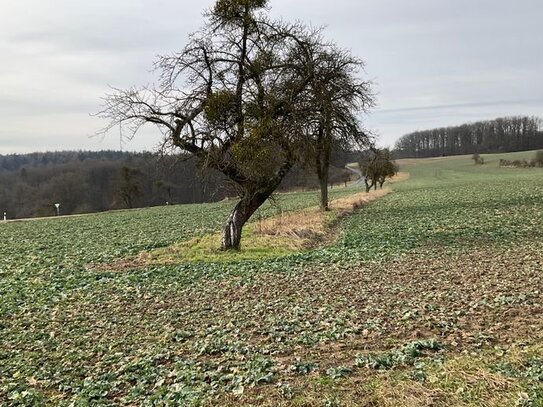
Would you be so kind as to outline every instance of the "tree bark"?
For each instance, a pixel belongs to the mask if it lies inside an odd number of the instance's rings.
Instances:
[[[364,180],[366,188],[366,193],[369,193],[372,187],[374,187],[375,183],[375,182],[372,178],[372,182],[370,183],[369,184],[368,179],[366,176]]]
[[[223,230],[221,245],[222,250],[241,250],[241,236],[243,227],[260,206],[269,198],[279,185],[285,176],[292,167],[292,163],[288,162],[281,167],[276,176],[268,180],[265,184],[253,185],[244,185],[245,192],[240,201],[238,202],[229,216]]]
[[[331,148],[331,143],[330,139],[331,135],[331,131],[327,125],[325,125],[320,128],[317,141],[316,167],[320,186],[320,207],[321,211],[329,211],[328,183],[329,179],[329,172]]]
[[[320,191],[320,209],[323,211],[328,211],[329,209],[328,187],[328,171],[325,171],[323,174],[319,175]]]
[[[223,231],[223,236],[221,246],[223,250],[241,250],[241,238],[242,228],[254,213],[271,194],[265,197],[260,194],[255,195],[251,197],[250,195],[245,196],[240,200],[231,213],[227,221]]]

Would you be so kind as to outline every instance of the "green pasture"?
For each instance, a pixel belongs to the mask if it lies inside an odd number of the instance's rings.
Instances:
[[[441,393],[455,402],[434,405],[543,405],[543,356],[532,335],[543,326],[535,317],[531,330],[512,332],[509,344],[483,324],[476,332],[463,319],[461,303],[489,318],[501,319],[499,312],[537,312],[543,303],[543,276],[538,277],[543,265],[543,169],[498,168],[498,159],[531,159],[534,152],[484,156],[485,165],[475,165],[469,156],[401,161],[401,171],[410,173],[409,181],[393,184],[394,192],[342,221],[340,238],[330,246],[274,258],[130,267],[118,270],[100,265],[219,231],[234,202],[164,207],[61,218],[0,223],[0,406],[103,406],[128,405],[157,406],[199,405],[309,405],[356,405],[356,399],[339,390],[354,377],[370,375],[366,382],[355,384],[379,405],[378,386],[384,382]],[[476,297],[487,292],[474,290],[468,300],[464,291],[450,291],[451,282],[464,280],[454,267],[464,267],[464,257],[483,270],[487,261],[500,272],[474,281],[474,286],[499,275],[499,281],[489,282],[488,297],[479,303]],[[470,381],[453,369],[467,360],[477,361],[478,370],[497,376],[509,385],[496,389],[496,403],[484,404],[491,389],[461,393]],[[280,195],[257,214],[256,218],[318,205],[316,191]],[[419,261],[421,272],[447,275],[445,282],[417,290]],[[520,343],[530,347],[525,354],[516,350],[514,359],[503,349]],[[332,198],[359,192],[356,187],[332,189]],[[375,359],[385,364],[383,377],[372,374]],[[470,339],[462,343],[452,337],[460,332]],[[336,349],[342,349],[332,356],[322,349]],[[416,344],[414,331],[425,341]],[[440,376],[449,367],[451,376]],[[313,389],[315,394],[304,393],[304,388]],[[320,392],[327,397],[312,398]]]

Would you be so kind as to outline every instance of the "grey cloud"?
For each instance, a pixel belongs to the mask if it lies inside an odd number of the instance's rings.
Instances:
[[[455,109],[459,109],[475,107],[507,106],[516,105],[523,105],[530,106],[543,104],[543,98],[533,98],[535,99],[521,100],[493,101],[465,103],[445,105],[423,106],[394,109],[378,109],[373,114],[375,115],[397,113],[407,113],[421,111],[433,111]]]
[[[272,15],[293,21],[297,19],[315,26],[326,26],[325,35],[366,61],[367,77],[375,80],[379,103],[378,108],[364,121],[382,134],[382,144],[392,144],[397,137],[414,130],[512,114],[543,114],[543,81],[540,76],[543,69],[543,37],[540,33],[540,23],[543,19],[543,3],[539,0],[419,0],[415,1],[395,0],[270,0]],[[3,4],[0,16],[0,87],[2,91],[0,98],[0,152],[28,151],[34,149],[86,148],[95,149],[119,147],[115,133],[103,140],[87,138],[104,124],[88,115],[99,110],[101,96],[108,90],[107,85],[122,87],[152,83],[151,64],[156,54],[179,50],[187,40],[187,35],[202,24],[202,12],[215,1],[163,0],[95,0],[91,2],[68,0],[27,0]],[[161,138],[151,129],[124,146],[131,149],[153,148]]]

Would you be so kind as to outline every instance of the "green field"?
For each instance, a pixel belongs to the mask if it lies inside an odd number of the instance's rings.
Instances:
[[[219,230],[234,202],[179,206],[0,224],[0,405],[12,406],[177,406],[182,405],[399,406],[543,406],[543,169],[498,168],[499,159],[532,158],[533,152],[483,156],[487,164],[476,167],[468,156],[448,158],[401,161],[402,171],[410,173],[410,180],[392,185],[395,192],[367,206],[342,222],[338,240],[329,246],[277,258],[262,260],[116,268],[99,266]],[[258,218],[317,205],[316,193],[283,194],[259,213]],[[334,198],[355,192],[354,187],[333,189]]]

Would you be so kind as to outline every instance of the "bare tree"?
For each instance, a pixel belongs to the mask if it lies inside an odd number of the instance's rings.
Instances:
[[[320,186],[320,208],[324,211],[328,210],[328,184],[331,155],[334,150],[343,149],[348,150],[354,148],[361,149],[367,147],[371,140],[367,133],[363,131],[359,119],[360,114],[364,113],[374,105],[374,96],[371,90],[371,83],[358,78],[359,73],[363,70],[363,62],[351,55],[349,51],[338,49],[334,44],[326,44],[322,41],[316,41],[309,48],[313,75],[310,83],[309,100],[308,125],[309,139],[312,144],[312,148],[308,150],[309,156],[316,168]]]
[[[485,162],[483,157],[482,157],[477,153],[476,153],[472,155],[472,160],[474,161],[475,165],[483,165]]]
[[[207,22],[201,31],[191,36],[188,45],[179,53],[159,57],[155,65],[160,77],[158,86],[139,89],[118,90],[105,98],[104,108],[98,115],[110,121],[104,132],[121,125],[132,138],[144,124],[155,124],[163,132],[166,142],[196,156],[202,165],[219,170],[237,186],[240,192],[240,199],[229,216],[223,231],[222,249],[240,249],[242,227],[273,192],[298,159],[303,148],[303,131],[306,121],[308,87],[314,74],[310,66],[309,45],[319,39],[298,24],[293,25],[270,20],[266,15],[267,0],[218,0],[207,16]]]
[[[364,154],[359,164],[360,169],[363,175],[367,193],[376,186],[378,175],[377,158],[378,160],[378,150],[370,146],[370,150]]]
[[[377,189],[378,183],[381,189],[387,178],[390,178],[396,175],[399,169],[397,165],[392,158],[391,152],[387,149],[378,149],[372,146],[364,155],[359,165],[363,175],[366,187],[366,192],[369,192],[372,188]]]
[[[118,189],[118,193],[126,207],[130,209],[134,207],[134,202],[142,193],[141,186],[138,179],[141,173],[138,169],[127,167],[129,166],[123,166],[121,169],[121,177]]]
[[[392,154],[389,149],[385,148],[378,151],[378,160],[377,158],[378,173],[377,182],[379,183],[379,187],[382,188],[387,178],[391,178],[395,176],[399,172],[399,168],[392,156]]]

